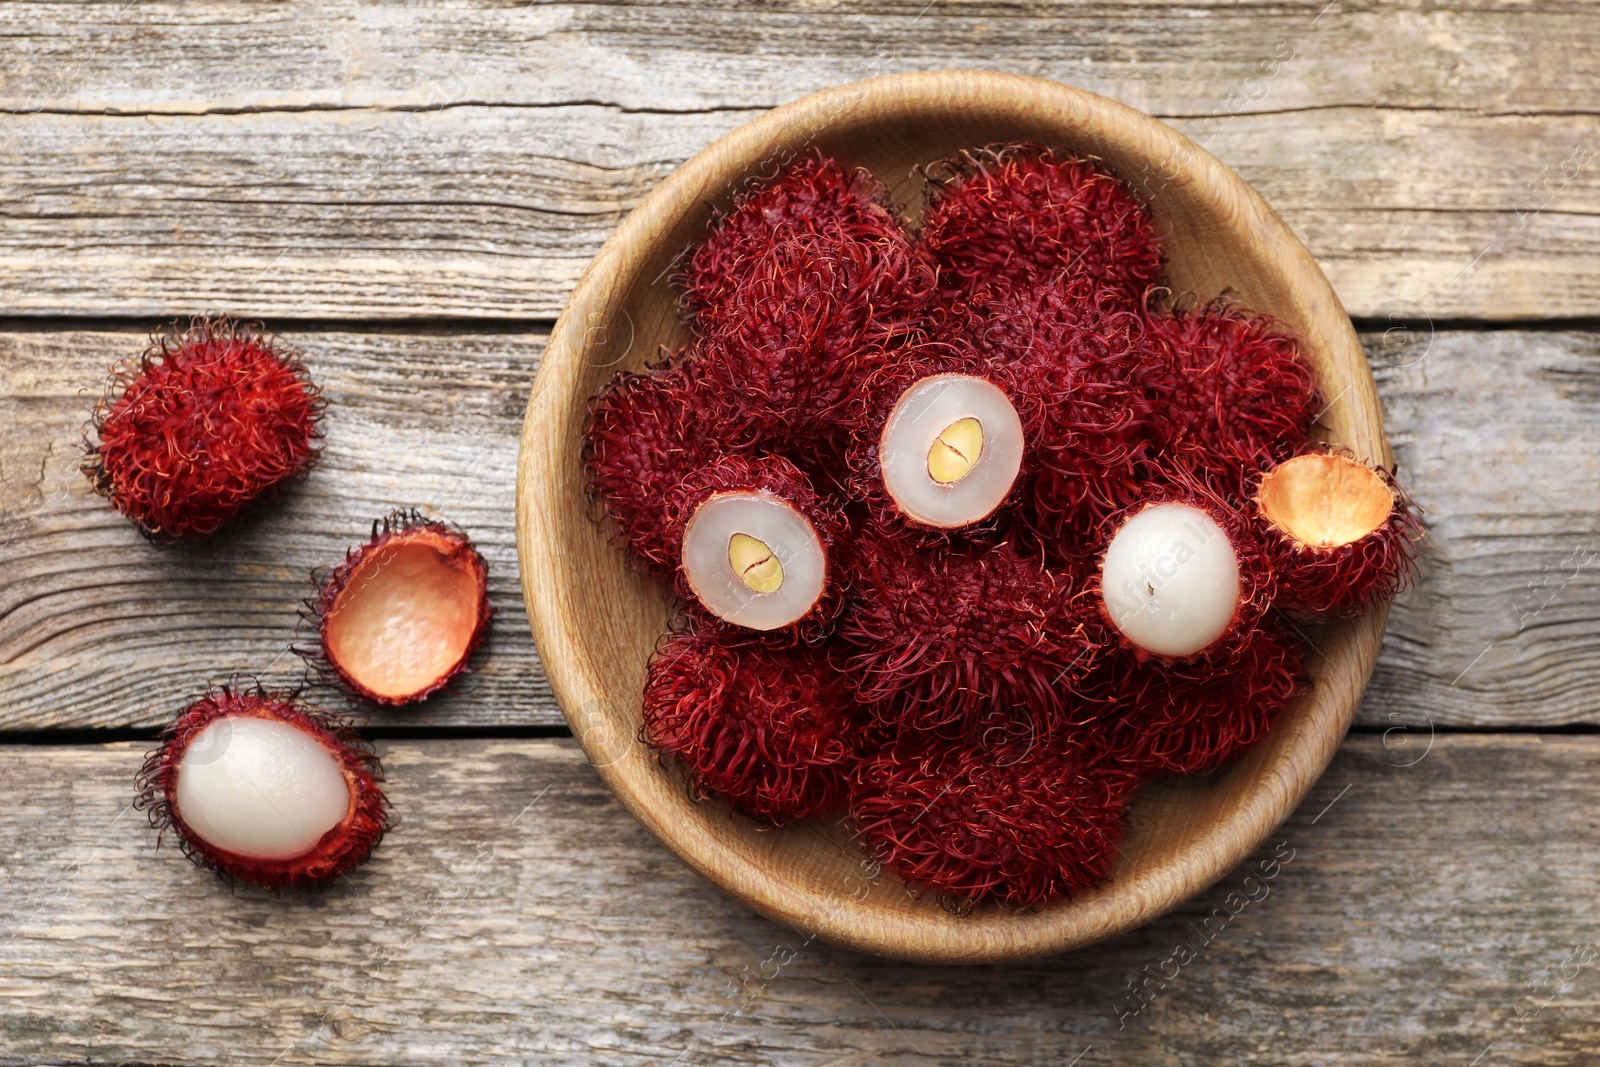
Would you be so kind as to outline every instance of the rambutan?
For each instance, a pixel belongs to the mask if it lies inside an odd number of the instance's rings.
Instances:
[[[724,797],[742,814],[776,824],[833,813],[844,805],[846,775],[855,758],[853,710],[845,688],[818,651],[803,645],[777,645],[760,636],[705,620],[670,635],[650,662],[643,703],[644,733],[649,743],[678,757],[701,790]]]
[[[1242,637],[1227,662],[1164,662],[1139,657],[1121,648],[1105,656],[1083,687],[1084,694],[1095,694],[1103,703],[1097,728],[1104,731],[1110,760],[1125,768],[1143,773],[1198,774],[1208,772],[1241,754],[1265,735],[1289,700],[1304,688],[1303,653],[1296,642],[1268,628],[1255,628]]]
[[[842,593],[835,553],[846,541],[845,517],[833,503],[815,491],[806,475],[788,460],[773,456],[734,455],[723,457],[688,474],[662,501],[669,536],[676,535],[679,546],[678,592],[721,620],[750,629],[763,631],[824,625],[837,609]]]
[[[1142,309],[1147,290],[1162,278],[1162,257],[1148,206],[1100,160],[1063,157],[1038,144],[998,144],[970,151],[925,169],[931,184],[920,240],[938,266],[946,299],[969,300],[1000,280],[1025,287],[1080,273],[1128,309]]]
[[[1318,447],[1280,463],[1261,475],[1254,494],[1255,510],[1277,573],[1278,601],[1283,608],[1300,615],[1359,615],[1374,599],[1387,599],[1406,586],[1415,574],[1415,547],[1424,531],[1411,503],[1388,470],[1372,467],[1345,453]]]
[[[1074,589],[1069,575],[1046,568],[1040,559],[1020,552],[1010,541],[990,546],[956,543],[923,545],[873,529],[859,533],[852,548],[852,594],[838,624],[834,664],[854,684],[859,699],[877,717],[903,729],[967,737],[985,712],[1019,706],[1048,717],[1063,707],[1075,677],[1085,669],[1094,651],[1072,606]]]
[[[421,701],[442,689],[462,671],[488,631],[492,608],[488,596],[487,565],[465,533],[442,522],[425,519],[415,511],[399,510],[374,523],[370,539],[350,549],[344,560],[320,580],[317,596],[308,602],[307,621],[317,634],[316,646],[301,653],[357,698],[383,705],[398,706]]]
[[[92,421],[97,441],[87,442],[83,471],[97,490],[152,539],[162,541],[208,537],[234,518],[246,505],[310,469],[319,456],[322,400],[298,354],[257,325],[238,323],[224,317],[194,318],[186,328],[176,324],[155,334],[141,358],[115,366]]]
[[[1271,560],[1247,517],[1193,479],[1177,473],[1170,482],[1153,484],[1146,499],[1107,523],[1099,571],[1087,585],[1085,596],[1097,601],[1102,619],[1109,625],[1112,642],[1137,651],[1138,655],[1171,661],[1200,656],[1211,665],[1227,662],[1238,642],[1248,636],[1274,599],[1276,586]]]
[[[1093,759],[1077,745],[1035,744],[1027,748],[989,749],[956,745],[896,746],[863,760],[852,781],[851,806],[859,835],[868,850],[914,886],[935,890],[952,910],[963,911],[988,898],[1018,907],[1035,907],[1091,887],[1104,877],[1114,858],[1126,807],[1138,783],[1135,774]]]
[[[1219,302],[1199,309],[1154,316],[1149,327],[1149,357],[1143,370],[1165,399],[1160,435],[1168,461],[1183,465],[1227,493],[1241,493],[1250,477],[1265,465],[1293,454],[1304,444],[1321,407],[1314,370],[1300,354],[1297,343],[1270,317],[1254,315]]]
[[[227,879],[236,878],[265,887],[316,886],[346,874],[369,856],[388,827],[387,802],[380,788],[381,772],[376,758],[338,717],[302,704],[294,695],[238,685],[215,688],[183,711],[164,733],[161,746],[150,753],[139,776],[138,806],[162,834],[174,829],[184,854]]]

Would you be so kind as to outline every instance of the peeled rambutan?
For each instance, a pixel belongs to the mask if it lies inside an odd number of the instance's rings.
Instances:
[[[1303,653],[1296,642],[1268,628],[1254,628],[1239,641],[1227,661],[1164,663],[1117,650],[1103,658],[1082,690],[1102,700],[1098,729],[1104,731],[1110,759],[1120,766],[1143,773],[1198,774],[1208,772],[1242,753],[1266,734],[1284,707],[1304,686]]]
[[[1144,373],[1164,398],[1161,439],[1168,460],[1186,466],[1226,493],[1241,493],[1250,476],[1270,462],[1292,455],[1304,444],[1321,407],[1314,370],[1299,353],[1298,344],[1273,321],[1218,302],[1202,308],[1151,317],[1149,354]]]
[[[759,636],[705,619],[669,636],[650,662],[643,703],[644,735],[650,744],[679,758],[700,790],[725,797],[738,812],[775,824],[832,813],[843,807],[846,776],[855,759],[853,709],[846,690],[818,650],[802,645],[776,645]]]
[[[150,753],[139,776],[140,796],[136,804],[162,834],[174,829],[184,854],[227,879],[236,878],[265,887],[316,886],[346,874],[369,856],[388,827],[387,802],[380,788],[381,772],[376,759],[339,717],[304,705],[294,695],[235,684],[214,689],[183,711],[164,733],[161,746]]]
[[[1299,615],[1358,615],[1375,599],[1388,599],[1410,582],[1415,571],[1415,547],[1424,532],[1411,503],[1388,470],[1372,467],[1340,451],[1316,448],[1278,464],[1261,475],[1254,494],[1255,511],[1276,570],[1279,606]]]
[[[834,664],[849,679],[872,715],[904,730],[935,732],[949,736],[969,736],[977,720],[988,711],[1021,706],[1048,717],[1065,705],[1074,678],[1086,668],[1094,650],[1074,609],[1072,579],[1005,541],[993,546],[965,543],[927,544],[869,529],[858,534],[852,547],[851,596],[838,624]]]
[[[308,602],[307,622],[316,630],[316,645],[301,654],[357,698],[382,705],[399,706],[425,700],[462,673],[488,631],[492,609],[488,594],[488,567],[465,533],[443,522],[425,519],[415,511],[399,510],[373,524],[371,538],[349,550],[344,560],[320,579],[317,596]]]
[[[951,910],[963,911],[988,898],[1019,907],[1035,907],[1094,886],[1105,876],[1114,858],[1126,808],[1138,782],[1135,774],[1093,759],[1077,745],[1035,743],[1030,747],[989,749],[964,745],[894,746],[863,760],[852,781],[851,806],[859,835],[868,850],[913,885],[937,891]]]
[[[141,358],[114,367],[103,399],[97,404],[92,422],[97,440],[86,444],[84,472],[97,490],[152,539],[163,541],[210,536],[235,517],[246,505],[308,470],[319,456],[322,400],[298,354],[258,326],[218,317],[193,319],[186,328],[176,324],[156,334]]]
[[[1060,156],[1038,144],[998,144],[970,151],[926,169],[932,183],[920,240],[939,267],[946,299],[968,300],[1001,279],[1024,286],[1081,273],[1129,309],[1142,309],[1146,292],[1162,278],[1162,258],[1148,206],[1101,161]]]
[[[723,621],[752,630],[809,629],[825,625],[837,609],[842,591],[836,554],[846,543],[846,519],[834,503],[814,490],[809,478],[791,462],[778,456],[726,455],[691,472],[661,501],[669,539],[677,537],[678,592]]]
[[[1188,476],[1173,473],[1168,481],[1153,483],[1145,500],[1104,524],[1099,570],[1086,585],[1085,596],[1095,601],[1110,634],[1109,642],[1134,651],[1141,657],[1173,661],[1199,657],[1208,664],[1225,663],[1271,605],[1277,588],[1271,560],[1247,516]]]

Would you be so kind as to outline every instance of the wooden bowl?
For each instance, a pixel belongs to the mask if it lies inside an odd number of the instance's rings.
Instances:
[[[834,88],[776,109],[726,135],[678,168],[629,215],[584,274],[555,327],[532,391],[520,455],[517,526],[524,592],[536,640],[553,690],[588,756],[629,811],[685,863],[748,905],[811,936],[881,955],[922,961],[990,961],[1056,952],[1090,944],[1150,920],[1211,885],[1256,850],[1307,793],[1345,734],[1378,653],[1386,611],[1317,630],[1310,663],[1315,685],[1250,753],[1214,776],[1147,786],[1136,799],[1120,859],[1099,889],[1026,913],[988,905],[960,917],[876,867],[843,824],[805,824],[773,830],[734,815],[720,802],[696,802],[673,760],[657,760],[638,739],[646,662],[670,620],[669,594],[631,568],[586,499],[579,444],[587,402],[619,368],[635,369],[686,338],[669,278],[681,253],[704,233],[713,208],[727,205],[743,183],[814,147],[873,172],[915,213],[922,185],[912,168],[988,142],[1027,140],[1105,159],[1149,200],[1166,243],[1173,287],[1208,300],[1228,288],[1248,308],[1276,315],[1299,339],[1332,403],[1322,419],[1330,437],[1368,460],[1389,463],[1375,388],[1353,328],[1311,255],[1258,195],[1219,161],[1166,125],[1105,98],[1048,81],[994,73],[954,71],[895,75]]]

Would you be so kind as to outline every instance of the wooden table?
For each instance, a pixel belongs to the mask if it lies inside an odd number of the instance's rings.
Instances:
[[[1586,1063],[1600,1050],[1600,929],[1593,906],[1600,828],[1589,807],[1600,784],[1600,333],[1600,12],[1545,2],[1358,8],[1317,0],[1266,5],[888,0],[683,3],[111,3],[0,4],[0,785],[0,1063],[158,1063],[1171,1064]],[[1314,250],[1364,333],[1402,471],[1433,527],[1421,583],[1401,598],[1357,727],[1313,795],[1255,860],[1290,856],[1265,897],[1230,912],[1244,869],[1168,918],[1095,949],[1010,967],[911,967],[835,950],[753,916],[683,869],[612,801],[564,728],[528,634],[512,544],[513,471],[521,414],[543,341],[575,278],[619,219],[670,169],[728,128],[802,92],[879,73],[952,65],[1037,73],[1107,94],[1174,123],[1251,180]],[[481,670],[421,710],[369,716],[403,822],[352,882],[303,900],[228,890],[163,847],[130,808],[132,778],[156,730],[205,685],[241,671],[292,684],[300,664],[285,654],[311,568],[335,561],[381,512],[412,503],[467,526],[490,558],[497,621]],[[278,508],[206,545],[155,549],[92,494],[76,469],[81,425],[105,370],[163,320],[211,309],[264,318],[302,347],[331,404],[325,463]],[[1191,963],[1169,963],[1175,942],[1221,926]]]

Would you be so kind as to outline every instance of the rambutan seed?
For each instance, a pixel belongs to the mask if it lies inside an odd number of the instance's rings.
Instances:
[[[1227,533],[1205,510],[1183,502],[1154,503],[1127,518],[1112,536],[1101,565],[1101,598],[1107,618],[1128,641],[1151,654],[1178,659],[1200,653],[1224,635],[1237,618],[1241,592],[1239,560]]]
[[[306,706],[293,695],[237,686],[216,688],[184,710],[163,734],[163,744],[149,755],[139,776],[140,796],[136,802],[160,831],[175,830],[185,855],[222,875],[267,887],[316,886],[343,875],[366,859],[388,828],[387,811],[377,761],[340,718]]]
[[[1253,500],[1277,569],[1280,603],[1297,614],[1358,614],[1373,600],[1391,597],[1411,579],[1421,526],[1406,498],[1389,473],[1338,452],[1318,449],[1293,457],[1262,474]]]
[[[1006,392],[984,378],[966,374],[940,374],[921,378],[903,392],[885,422],[878,448],[878,460],[885,491],[912,522],[936,528],[957,528],[980,522],[992,515],[1009,494],[1021,468],[1025,447],[1023,425]]]
[[[215,533],[252,502],[310,469],[319,456],[323,402],[298,354],[257,325],[237,323],[225,317],[195,318],[186,327],[176,324],[155,334],[140,359],[115,367],[91,422],[97,439],[87,443],[83,471],[99,493],[152,540],[200,539]]]
[[[355,697],[380,705],[398,706],[418,702],[441,690],[463,670],[487,633],[492,610],[488,595],[487,565],[466,534],[442,522],[425,519],[415,511],[397,511],[373,524],[371,539],[350,549],[344,560],[321,580],[317,596],[308,603],[308,622],[316,629],[316,646],[300,652]]]

